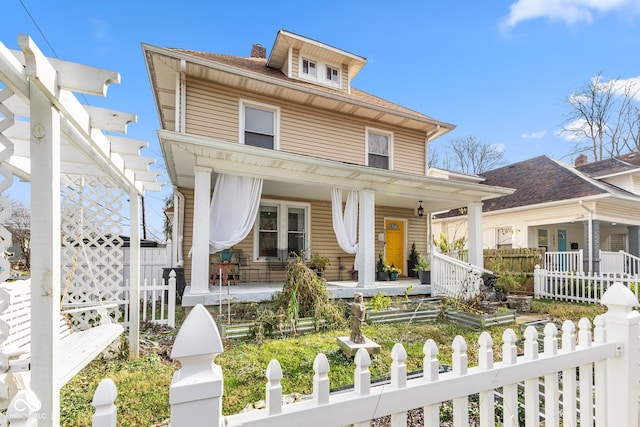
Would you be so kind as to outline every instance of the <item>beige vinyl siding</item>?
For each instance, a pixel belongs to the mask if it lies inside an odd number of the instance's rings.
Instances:
[[[221,90],[219,86],[200,80],[187,79],[186,116],[186,133],[232,142],[238,142],[239,110],[239,99],[238,95]]]
[[[194,204],[194,190],[186,188],[178,188],[178,191],[183,194],[185,201],[184,223],[182,247],[184,264],[183,269],[184,267],[185,280],[187,284],[191,284],[191,259],[188,255],[191,249],[193,240],[193,226]]]
[[[292,102],[275,99],[230,89],[224,89],[201,80],[189,79],[187,94],[187,132],[198,135],[231,142],[239,142],[239,102],[240,98],[280,107],[280,150],[305,155],[338,161],[344,161],[365,165],[365,128],[369,126],[394,133],[394,170],[424,175],[424,133],[406,130],[398,127],[381,127],[373,120],[354,119],[353,117]]]
[[[349,85],[349,69],[348,65],[344,64],[343,64],[341,68],[341,87],[344,92],[348,91]]]
[[[393,169],[396,170],[420,175],[424,175],[425,171],[425,145],[424,140],[425,138],[424,133],[400,130],[394,131],[394,160]]]
[[[640,225],[640,216],[637,210],[630,207],[624,207],[607,203],[598,203],[597,205],[596,218],[608,222],[624,223],[628,225]]]
[[[291,76],[294,78],[298,78],[299,68],[299,49],[292,49],[292,62],[291,60],[292,65]]]

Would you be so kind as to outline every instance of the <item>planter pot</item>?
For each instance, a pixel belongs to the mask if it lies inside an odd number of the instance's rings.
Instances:
[[[497,313],[471,313],[459,310],[451,309],[446,309],[445,312],[446,319],[450,322],[455,323],[479,329],[497,325],[505,325],[515,323],[516,311],[514,310],[508,309],[503,312]]]
[[[430,271],[419,271],[418,274],[421,284],[430,284],[430,278],[431,276]]]
[[[389,276],[388,273],[384,272],[377,272],[376,275],[376,281],[387,281],[389,280]]]
[[[389,279],[391,281],[396,281],[398,276],[398,273],[388,273]]]
[[[407,276],[410,277],[418,277],[418,272],[416,272],[414,271],[415,265],[415,260],[411,259],[408,259],[407,262],[407,270],[406,268]]]
[[[531,312],[531,302],[533,298],[533,295],[513,294],[509,294],[506,298],[508,307],[517,311],[518,312]]]

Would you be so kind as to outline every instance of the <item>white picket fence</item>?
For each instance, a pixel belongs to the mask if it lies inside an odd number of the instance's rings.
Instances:
[[[221,367],[213,363],[216,356],[224,351],[216,323],[202,305],[196,306],[186,319],[175,341],[172,357],[180,362],[181,368],[175,374],[170,388],[171,426],[285,427],[302,426],[336,427],[345,425],[368,426],[372,419],[390,415],[392,427],[407,426],[407,411],[416,408],[424,409],[425,425],[439,425],[441,402],[453,402],[453,426],[469,426],[469,401],[471,396],[479,395],[479,426],[486,427],[497,425],[512,427],[519,425],[518,405],[523,405],[526,426],[612,426],[638,427],[638,379],[637,359],[640,354],[640,314],[633,309],[639,302],[624,285],[616,284],[608,289],[602,299],[609,311],[594,320],[595,329],[586,318],[579,321],[577,334],[574,322],[564,321],[560,335],[554,323],[545,325],[540,352],[538,331],[530,325],[524,333],[524,355],[517,356],[516,335],[510,328],[503,333],[502,361],[494,361],[492,338],[484,331],[478,339],[478,367],[469,367],[467,342],[459,336],[453,340],[452,372],[439,374],[438,347],[430,338],[424,343],[423,376],[407,380],[406,352],[402,344],[395,344],[391,352],[390,385],[372,386],[369,368],[371,361],[367,351],[361,348],[354,358],[354,390],[330,394],[328,358],[318,353],[313,365],[313,393],[308,400],[286,405],[282,403],[284,374],[278,361],[273,359],[266,368],[265,409],[227,416],[222,415],[223,376]],[[111,380],[103,380],[94,396],[93,404],[96,408],[93,427],[115,427],[117,423],[115,401],[117,391]],[[14,398],[6,415],[12,427],[36,425],[39,405],[33,392],[25,391]],[[502,417],[497,416],[495,409],[497,401],[503,406]],[[525,388],[520,396],[519,387]]]
[[[638,297],[640,289],[640,277],[636,274],[632,276],[623,274],[607,273],[572,272],[568,271],[549,271],[536,266],[534,270],[534,294],[536,298],[542,298],[585,303],[600,303],[603,295],[609,287],[618,282],[629,288],[634,295]]]
[[[169,274],[169,279],[165,281],[162,277],[159,282],[154,278],[151,282],[145,278],[140,285],[140,308],[141,312],[140,321],[148,321],[157,324],[166,325],[170,327],[175,327],[176,286],[176,272],[172,269]],[[128,308],[129,300],[129,284],[127,280],[124,304],[126,305],[124,324],[127,325],[129,321],[129,312]]]

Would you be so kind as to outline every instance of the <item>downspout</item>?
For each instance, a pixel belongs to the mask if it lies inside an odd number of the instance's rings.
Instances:
[[[184,196],[174,185],[174,208],[177,202],[178,209],[174,209],[174,244],[178,268],[182,268],[184,266],[183,251],[183,240],[185,200]]]
[[[589,214],[588,219],[588,252],[589,256],[588,261],[588,265],[589,273],[593,272],[593,237],[592,233],[593,233],[592,227],[593,217],[593,212],[591,209],[584,205],[582,200],[578,201],[579,206],[586,210]]]

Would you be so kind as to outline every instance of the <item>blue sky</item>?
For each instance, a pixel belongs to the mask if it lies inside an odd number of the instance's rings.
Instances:
[[[129,136],[151,142],[145,154],[157,158],[157,168],[164,168],[155,132],[159,126],[140,43],[236,55],[248,57],[252,43],[260,43],[270,51],[278,29],[286,29],[368,58],[368,63],[352,83],[355,87],[458,126],[454,131],[433,142],[436,147],[444,146],[450,139],[474,135],[481,141],[503,147],[506,160],[511,163],[544,154],[570,162],[571,144],[557,134],[569,110],[562,100],[601,71],[604,78],[637,79],[640,75],[640,0],[399,1],[395,2],[373,0],[306,4],[292,1],[136,1],[4,0],[0,42],[16,50],[18,33],[30,35],[46,55],[121,72],[122,84],[110,86],[107,99],[86,97],[90,104],[138,114],[138,123],[129,125]],[[152,232],[159,234],[162,218],[161,201],[171,190],[167,187],[163,193],[147,193],[147,218]],[[24,196],[23,186],[9,194],[16,199]],[[35,20],[37,28],[23,6]]]

